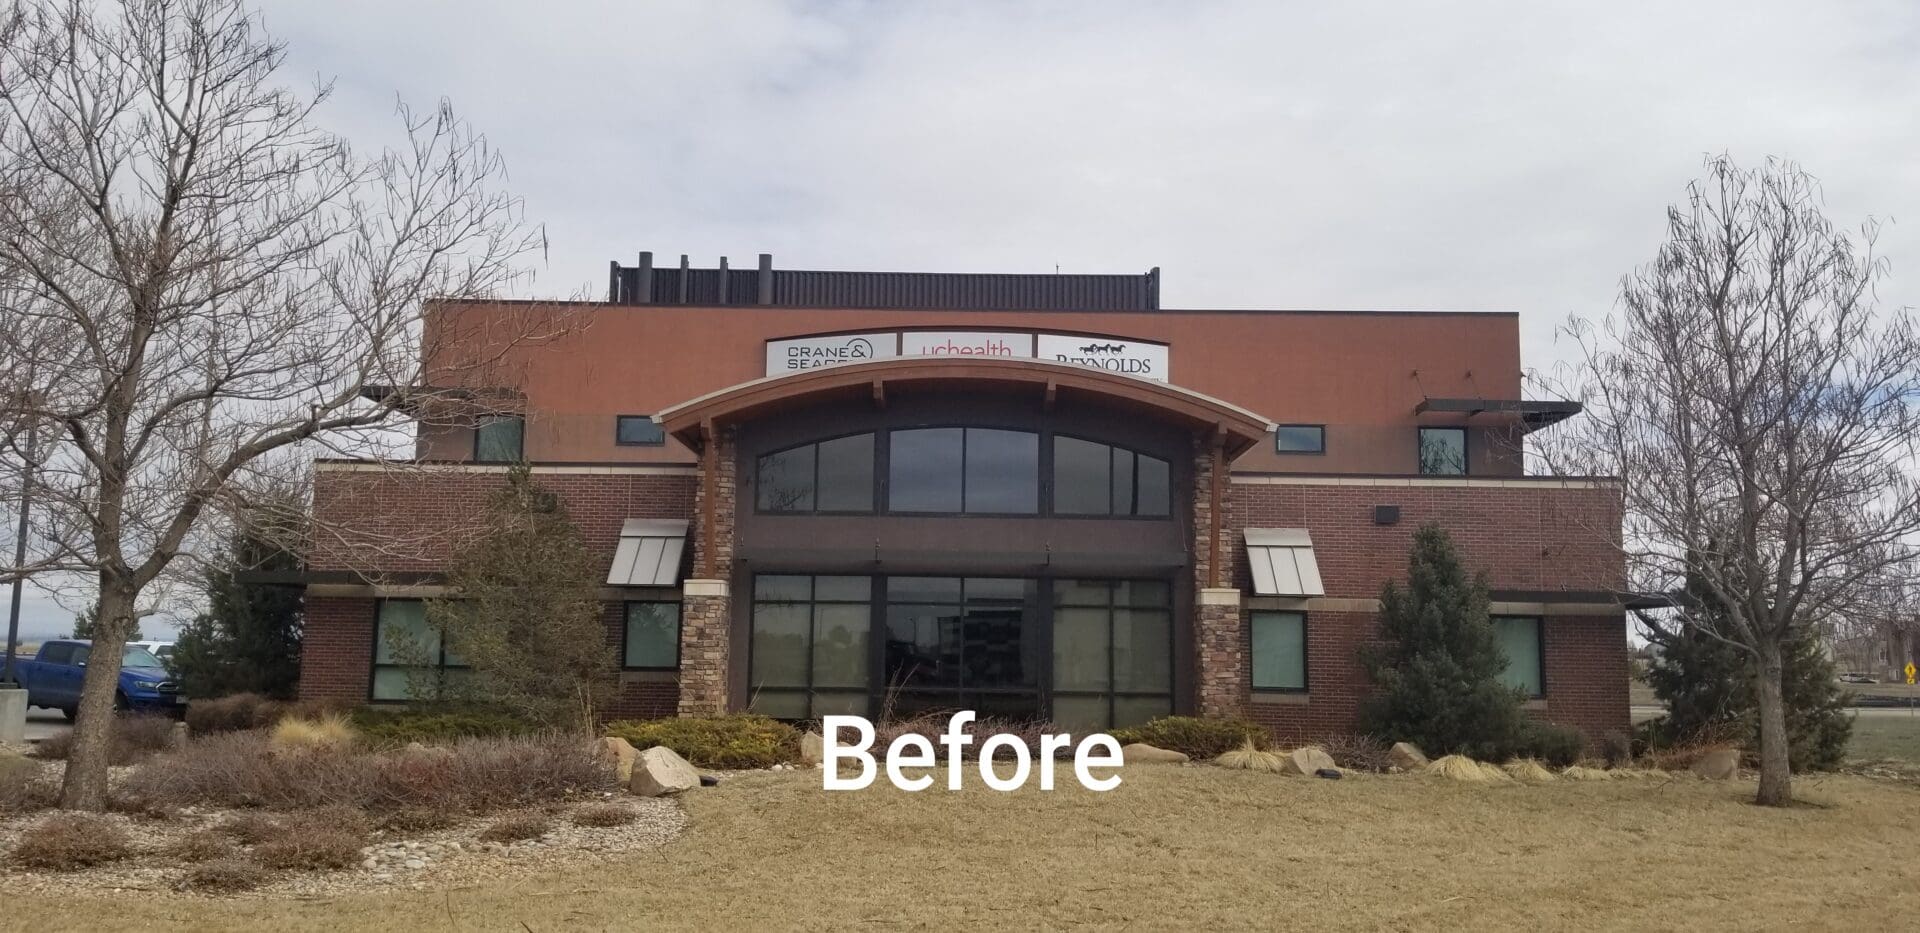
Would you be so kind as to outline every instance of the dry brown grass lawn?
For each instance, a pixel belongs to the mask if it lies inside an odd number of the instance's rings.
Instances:
[[[301,901],[144,894],[94,898],[38,895],[0,885],[0,925],[49,932],[111,927],[135,909],[152,928],[316,930],[585,929],[1199,928],[1773,929],[1886,929],[1920,886],[1920,788],[1844,776],[1800,781],[1797,789],[1812,805],[1782,811],[1753,808],[1750,783],[1715,784],[1691,780],[1465,784],[1423,776],[1356,776],[1330,781],[1198,767],[1148,766],[1128,769],[1124,786],[1110,793],[964,791],[823,793],[816,772],[749,774],[685,797],[693,822],[686,835],[662,850],[616,863],[515,877],[490,886]]]

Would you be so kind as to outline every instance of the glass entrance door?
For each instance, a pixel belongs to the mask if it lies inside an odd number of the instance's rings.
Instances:
[[[750,708],[784,719],[811,719],[836,712],[902,719],[929,711],[971,709],[984,718],[1052,721],[1077,731],[1132,725],[1171,711],[1172,651],[1171,587],[1164,581],[902,576],[876,577],[781,575],[756,576],[753,587]]]

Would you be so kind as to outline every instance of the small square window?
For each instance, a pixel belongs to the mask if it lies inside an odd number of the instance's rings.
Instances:
[[[1250,629],[1252,688],[1258,691],[1304,692],[1307,688],[1305,615],[1297,612],[1253,612],[1249,618]]]
[[[1466,432],[1464,428],[1453,427],[1427,428],[1423,427],[1418,430],[1418,463],[1419,473],[1425,475],[1466,475],[1468,471],[1468,456]]]
[[[659,446],[664,444],[665,438],[664,428],[647,415],[621,415],[616,417],[616,441],[619,446]]]
[[[1325,428],[1321,425],[1281,425],[1276,428],[1276,450],[1280,453],[1321,454],[1325,452]]]
[[[679,665],[681,606],[679,602],[628,602],[626,606],[625,634],[622,667],[628,669],[676,669]]]
[[[499,416],[485,419],[479,422],[474,429],[474,461],[484,463],[514,463],[523,460],[524,419],[518,416]]]

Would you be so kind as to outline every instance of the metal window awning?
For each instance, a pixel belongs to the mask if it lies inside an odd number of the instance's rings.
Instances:
[[[1308,531],[1304,529],[1269,529],[1248,528],[1243,531],[1256,596],[1301,597],[1325,596],[1325,591]]]
[[[658,520],[626,519],[623,525],[619,541],[606,582],[611,586],[672,586],[678,583],[689,524],[686,520]]]
[[[1581,412],[1583,406],[1576,401],[1467,398],[1443,398],[1427,397],[1415,405],[1415,414],[1452,414],[1470,417],[1486,413],[1507,415],[1516,418],[1528,432],[1551,425]]]

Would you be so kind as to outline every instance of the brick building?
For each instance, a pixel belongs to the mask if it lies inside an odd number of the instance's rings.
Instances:
[[[308,568],[303,696],[405,701],[409,670],[388,647],[397,632],[428,641],[419,598],[436,593],[448,557],[512,462],[527,461],[605,563],[607,639],[621,662],[619,716],[654,716],[750,709],[785,718],[959,707],[1086,728],[1119,726],[1170,713],[1247,715],[1294,739],[1349,730],[1367,686],[1354,651],[1373,632],[1382,583],[1404,574],[1412,530],[1438,521],[1489,578],[1510,681],[1530,693],[1535,714],[1598,735],[1629,725],[1618,489],[1611,480],[1526,477],[1520,451],[1528,432],[1578,413],[1577,404],[1523,400],[1515,314],[1172,310],[1159,307],[1159,277],[852,273],[711,269],[656,268],[646,253],[634,267],[612,266],[607,303],[444,303],[432,309],[426,360],[498,358],[489,383],[404,388],[423,400],[413,465],[321,461],[313,501],[322,529]],[[555,322],[541,341],[494,345],[505,317]]]

